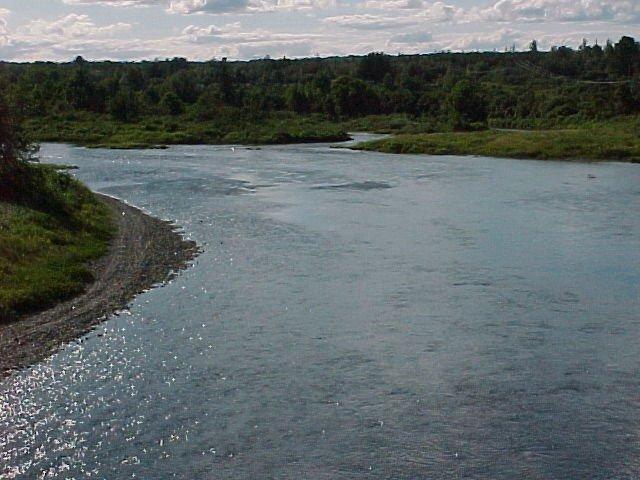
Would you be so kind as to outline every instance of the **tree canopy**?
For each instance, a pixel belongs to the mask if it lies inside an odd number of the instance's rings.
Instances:
[[[134,122],[145,116],[187,116],[205,121],[223,116],[231,118],[230,112],[252,119],[284,110],[300,114],[320,114],[333,119],[397,113],[457,125],[498,120],[504,123],[529,120],[596,119],[640,112],[640,47],[633,38],[626,36],[603,47],[583,42],[577,49],[561,45],[543,53],[534,39],[527,52],[448,53],[391,56],[377,51],[362,57],[311,58],[296,60],[267,58],[248,62],[232,62],[225,59],[191,63],[181,57],[162,61],[128,63],[88,61],[80,57],[68,63],[37,62],[28,64],[0,63],[0,85],[27,118],[54,116],[69,117],[79,112],[110,116],[121,122]]]

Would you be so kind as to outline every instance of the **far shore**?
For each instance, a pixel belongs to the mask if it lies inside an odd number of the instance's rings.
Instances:
[[[640,163],[640,138],[634,128],[619,128],[612,127],[544,130],[486,130],[475,132],[457,132],[418,134],[400,134],[350,146],[354,150],[372,151],[395,154],[466,155],[503,158],[543,160],[586,161],[617,161],[635,163]]]
[[[491,122],[474,131],[453,131],[434,129],[429,123],[396,115],[371,116],[348,121],[333,121],[317,116],[284,117],[278,120],[272,118],[261,122],[227,125],[221,130],[213,128],[212,124],[187,119],[175,130],[175,125],[166,120],[150,117],[135,123],[116,122],[104,116],[84,116],[71,120],[53,118],[31,119],[26,125],[35,140],[42,142],[67,143],[90,148],[129,149],[164,149],[171,145],[243,145],[248,146],[317,143],[341,143],[352,139],[353,132],[368,132],[374,134],[385,134],[383,138],[348,146],[353,149],[388,153],[442,155],[466,155],[522,159],[551,160],[640,162],[640,116],[622,116],[615,119],[578,123],[540,124],[533,128],[535,121],[526,128],[505,127]]]

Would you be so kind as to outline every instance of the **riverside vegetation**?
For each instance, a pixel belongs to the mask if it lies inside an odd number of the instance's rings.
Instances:
[[[108,242],[113,232],[110,213],[106,206],[97,200],[91,192],[56,166],[34,164],[28,158],[29,146],[16,126],[7,106],[0,102],[0,323],[14,320],[25,314],[50,306],[59,301],[73,296],[83,291],[85,285],[93,279],[86,263],[107,253]]]
[[[527,52],[448,53],[390,56],[379,52],[360,57],[290,59],[231,62],[225,59],[191,63],[184,59],[132,63],[88,62],[80,57],[69,63],[0,64],[0,87],[19,105],[26,120],[25,127],[35,140],[72,142],[80,145],[131,148],[187,143],[282,143],[345,140],[347,131],[360,130],[400,134],[398,138],[383,140],[360,147],[391,152],[476,154],[534,158],[637,159],[640,146],[637,116],[640,111],[640,47],[631,36],[601,46],[584,43],[576,49],[563,46],[540,52],[534,40]],[[498,131],[494,129],[528,129],[536,133]]]
[[[640,120],[636,117],[625,117],[600,123],[589,123],[576,127],[565,127],[552,130],[511,131],[507,130],[488,130],[476,132],[461,132],[418,134],[406,134],[358,144],[350,148],[361,150],[394,153],[443,155],[473,155],[497,157],[548,160],[614,160],[640,162]]]

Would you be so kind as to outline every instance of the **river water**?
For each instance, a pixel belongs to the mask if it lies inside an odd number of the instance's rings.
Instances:
[[[96,190],[125,200],[152,214],[175,222],[205,250],[192,267],[168,284],[139,296],[128,309],[43,363],[15,374],[0,384],[0,478],[339,479],[343,478],[472,479],[639,479],[640,475],[640,166],[614,163],[590,164],[455,157],[398,156],[331,149],[324,145],[261,147],[176,146],[164,151],[107,151],[44,144],[42,159],[79,165],[75,175]]]

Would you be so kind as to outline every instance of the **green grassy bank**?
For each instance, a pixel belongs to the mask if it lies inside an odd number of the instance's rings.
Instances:
[[[20,163],[15,166],[10,174],[3,172],[3,180],[9,177],[13,180],[2,185],[4,191],[0,203],[0,322],[12,321],[27,313],[51,306],[57,302],[80,293],[92,278],[86,263],[106,253],[112,232],[110,213],[106,206],[99,202],[89,190],[66,174],[53,167]]]
[[[187,114],[180,116],[150,116],[131,123],[120,122],[107,115],[98,115],[85,112],[27,120],[25,127],[30,137],[41,142],[63,142],[92,147],[113,148],[150,148],[176,144],[276,144],[318,142],[340,142],[348,139],[347,131],[364,131],[393,134],[391,138],[355,145],[355,149],[394,153],[475,155],[512,158],[639,161],[640,157],[640,116],[619,117],[614,120],[591,122],[569,117],[559,120],[528,119],[523,125],[535,125],[537,129],[515,131],[494,129],[462,132],[453,131],[453,126],[442,120],[410,117],[402,114],[368,116],[344,121],[331,121],[321,115],[297,115],[290,112],[280,112],[260,118],[252,118],[241,116],[222,116],[214,120],[199,120]],[[503,126],[504,122],[490,119],[488,125]]]
[[[145,117],[135,122],[126,123],[117,121],[107,115],[99,115],[83,112],[54,117],[33,118],[25,122],[24,127],[30,137],[39,142],[61,142],[93,147],[118,148],[144,148],[180,144],[276,144],[344,141],[350,139],[341,125],[325,121],[323,116],[318,115],[300,116],[284,112],[280,114],[254,119],[235,116],[231,118],[223,117],[213,120],[199,120],[186,115],[176,117],[170,116],[155,116]]]
[[[397,153],[441,155],[472,155],[509,158],[550,160],[610,160],[640,162],[640,119],[636,117],[625,117],[613,121],[596,123],[589,123],[578,126],[561,127],[551,130],[505,131],[497,130],[487,130],[475,132],[422,133],[412,134],[402,134],[375,141],[362,143],[352,147],[360,150]]]

